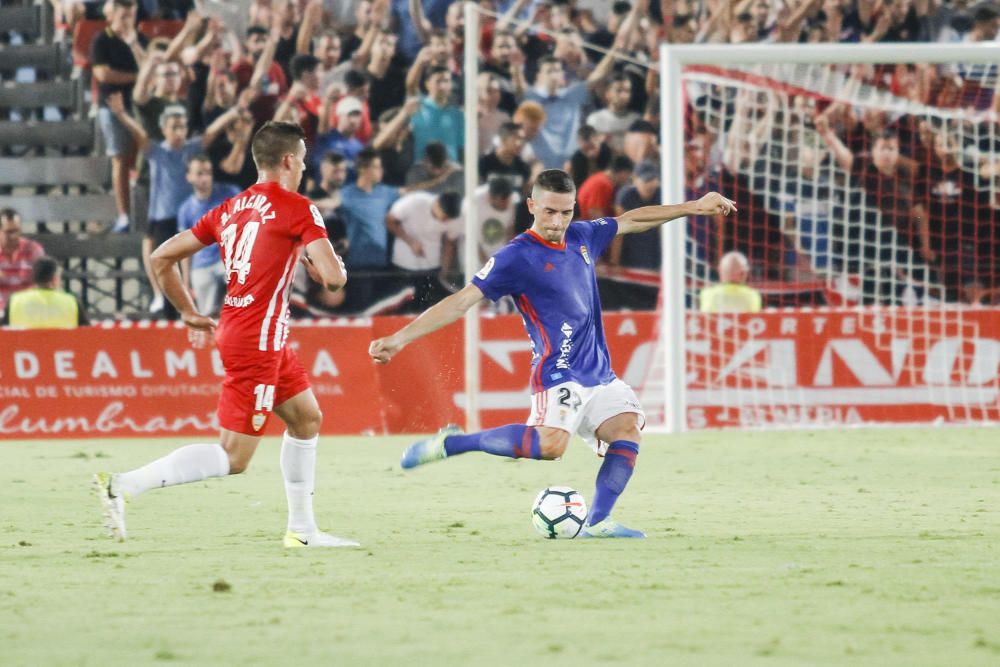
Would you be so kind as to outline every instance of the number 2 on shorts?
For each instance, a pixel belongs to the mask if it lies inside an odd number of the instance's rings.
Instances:
[[[257,384],[254,389],[255,401],[255,411],[272,411],[273,409],[275,386],[271,385]]]

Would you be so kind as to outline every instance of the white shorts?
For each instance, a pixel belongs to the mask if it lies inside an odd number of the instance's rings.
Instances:
[[[591,387],[585,387],[575,382],[562,383],[532,396],[532,408],[527,425],[557,428],[578,435],[585,440],[598,455],[603,455],[608,445],[597,440],[596,431],[606,420],[619,414],[632,413],[637,415],[640,430],[645,424],[645,416],[638,399],[631,387],[620,379],[616,378],[608,384]]]

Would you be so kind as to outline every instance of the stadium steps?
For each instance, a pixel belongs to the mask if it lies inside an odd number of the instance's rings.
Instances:
[[[61,77],[69,73],[68,57],[61,44],[25,44],[0,48],[0,72],[14,71],[19,68],[26,67],[34,68],[38,74],[50,78]]]
[[[38,122],[0,121],[0,147],[63,148],[91,151],[95,141],[95,132],[94,121],[87,119],[50,122]]]
[[[52,106],[77,112],[82,109],[83,99],[82,85],[78,79],[58,81],[47,81],[32,83],[8,83],[0,86],[0,109],[38,109],[48,106]]]
[[[84,156],[80,157],[46,157],[0,158],[0,186],[39,186],[46,187],[79,186],[97,190],[102,190],[110,186],[110,159],[103,156]]]
[[[44,43],[52,43],[54,27],[52,11],[49,2],[43,0],[32,4],[6,6],[0,7],[0,25],[6,31],[11,31],[19,33],[27,40],[35,39],[40,40]]]
[[[0,208],[13,208],[19,212],[23,221],[39,223],[52,222],[75,222],[98,221],[106,224],[118,216],[113,197],[109,194],[73,194],[62,196],[37,195],[33,196],[0,196]]]

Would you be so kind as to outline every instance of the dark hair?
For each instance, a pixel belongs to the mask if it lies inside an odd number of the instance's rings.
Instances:
[[[369,147],[361,150],[355,157],[354,164],[356,171],[360,171],[371,166],[374,161],[380,158],[378,152],[373,148]]]
[[[561,68],[562,63],[559,59],[552,55],[547,55],[539,59],[538,64],[538,70],[540,71],[543,65],[548,64],[558,64]]]
[[[427,69],[424,81],[430,80],[429,79],[436,74],[443,73],[451,75],[450,71],[447,67],[439,65],[435,65]]]
[[[574,193],[576,189],[575,185],[571,177],[564,171],[560,169],[550,169],[540,172],[535,181],[532,195],[534,199],[534,191],[547,191],[560,194],[569,193]]]
[[[594,137],[598,133],[596,129],[592,126],[584,123],[580,125],[577,132],[577,136],[579,140],[588,141]]]
[[[297,54],[290,60],[289,68],[291,76],[294,81],[300,80],[303,74],[313,71],[319,66],[320,60],[315,56],[308,54]]]
[[[32,267],[32,280],[35,285],[42,285],[50,283],[54,278],[59,270],[59,263],[54,259],[48,256],[44,256],[36,260]]]
[[[632,80],[629,75],[622,71],[615,72],[609,77],[608,82],[609,86],[614,83],[619,82],[627,82],[631,84]]]
[[[896,129],[890,128],[886,128],[879,133],[876,137],[876,140],[890,140],[899,141],[899,135]]]
[[[618,15],[623,15],[628,13],[631,9],[631,4],[624,0],[619,0],[614,2],[611,10],[613,14]]]
[[[494,177],[489,179],[488,184],[488,196],[496,198],[505,199],[513,194],[513,185],[509,179],[502,177]]]
[[[627,130],[627,132],[637,132],[651,134],[657,134],[657,130],[650,122],[639,119],[632,123]]]
[[[443,28],[434,27],[430,30],[429,35],[428,41],[434,38],[438,38],[447,40],[448,36],[447,31]]]
[[[673,16],[672,25],[676,28],[681,28],[687,25],[691,20],[691,15],[683,14],[677,14]]]
[[[0,219],[10,219],[12,220],[17,219],[21,216],[15,209],[11,208],[4,208],[0,210]]]
[[[611,161],[611,165],[610,167],[612,172],[630,172],[634,169],[634,164],[632,160],[626,156],[622,155],[616,155]]]
[[[297,123],[278,121],[268,121],[253,136],[251,147],[253,159],[258,169],[271,168],[278,166],[285,155],[295,152],[298,148],[299,142],[305,139],[305,134],[302,129]]]
[[[199,152],[188,157],[186,161],[186,166],[190,166],[193,162],[205,162],[211,164],[212,162],[210,156],[203,152]]]
[[[360,88],[368,84],[369,80],[368,75],[363,71],[356,69],[349,69],[344,76],[344,82],[347,88],[352,89]]]
[[[426,160],[433,166],[439,168],[445,166],[448,161],[448,154],[445,145],[439,141],[432,141],[427,144],[424,152]]]
[[[521,125],[513,122],[506,122],[501,124],[498,130],[498,138],[503,139],[518,134],[521,129]]]
[[[438,196],[438,202],[446,219],[453,219],[458,217],[461,212],[462,197],[458,192],[452,191],[446,191]]]
[[[335,166],[345,162],[346,159],[344,155],[336,151],[330,151],[323,156],[323,161]]]
[[[246,33],[246,39],[254,35],[262,35],[266,37],[269,33],[267,29],[258,25],[254,25],[247,28]]]

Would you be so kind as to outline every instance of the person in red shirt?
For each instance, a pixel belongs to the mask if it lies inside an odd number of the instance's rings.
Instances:
[[[625,156],[616,156],[611,162],[609,168],[597,172],[588,177],[581,186],[577,196],[579,207],[579,219],[588,220],[593,220],[614,215],[614,198],[616,189],[629,182],[633,168],[633,162]]]
[[[346,284],[346,269],[330,244],[323,219],[316,206],[297,192],[304,171],[306,150],[302,128],[290,122],[268,122],[254,136],[251,148],[259,176],[256,184],[205,214],[194,226],[163,243],[152,253],[152,267],[164,294],[178,310],[196,345],[213,332],[225,370],[217,414],[221,430],[220,443],[188,445],[142,467],[122,474],[96,473],[94,480],[112,536],[125,540],[124,501],[148,490],[243,472],[249,463],[272,411],[287,425],[280,454],[289,512],[288,529],[284,538],[285,547],[359,546],[354,542],[319,532],[313,516],[312,497],[315,486],[316,445],[322,416],[305,371],[293,350],[287,346],[289,301],[292,278],[301,257],[311,277],[333,292]],[[219,323],[199,313],[176,268],[182,261],[212,243],[220,244],[228,287]]]
[[[272,119],[280,99],[288,90],[287,80],[281,66],[273,60],[281,35],[281,28],[277,25],[270,31],[259,26],[250,26],[247,30],[245,46],[245,57],[232,66],[232,71],[236,77],[239,92],[249,88],[259,92],[250,107],[257,127]]]
[[[320,63],[319,59],[309,54],[296,54],[291,61],[290,68],[293,81],[288,93],[275,112],[274,120],[287,120],[298,123],[305,131],[307,147],[313,147],[317,136],[318,119],[322,103],[319,94],[320,80],[318,70]]]
[[[15,292],[32,287],[32,267],[36,260],[45,255],[44,249],[38,242],[26,238],[22,235],[21,220],[17,211],[8,208],[0,211],[0,312],[4,308],[10,295]]]

